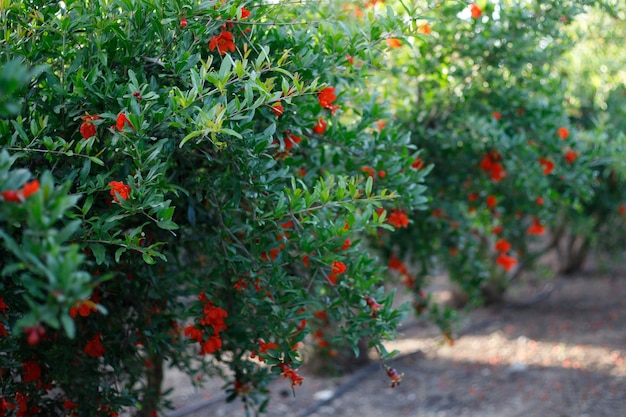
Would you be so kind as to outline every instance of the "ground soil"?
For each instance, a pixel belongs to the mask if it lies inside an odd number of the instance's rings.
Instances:
[[[626,268],[617,270],[605,269],[554,279],[555,289],[548,299],[525,308],[502,306],[480,308],[463,315],[457,331],[457,339],[453,346],[445,344],[438,330],[426,322],[411,318],[400,328],[399,339],[389,345],[389,349],[398,349],[402,353],[389,364],[404,374],[401,385],[392,389],[384,371],[376,361],[354,373],[339,378],[317,377],[312,371],[313,363],[300,369],[306,380],[293,397],[287,380],[278,380],[272,386],[273,396],[267,416],[322,417],[377,417],[382,416],[453,417],[626,417]],[[176,388],[172,400],[177,409],[169,413],[170,417],[194,417],[209,416],[232,417],[245,415],[241,402],[225,403],[216,383],[204,390],[193,389],[171,373],[167,383]],[[542,287],[527,281],[510,292],[512,297],[527,299]]]

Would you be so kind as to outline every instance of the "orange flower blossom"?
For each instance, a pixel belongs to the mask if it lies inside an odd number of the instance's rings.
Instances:
[[[222,55],[226,54],[229,50],[234,53],[235,47],[233,34],[229,31],[223,30],[221,33],[212,37],[209,44],[209,50],[212,51],[217,48],[219,54]]]
[[[503,253],[501,253],[496,260],[496,263],[500,266],[506,271],[508,271],[514,267],[517,263],[516,259],[507,255]]]

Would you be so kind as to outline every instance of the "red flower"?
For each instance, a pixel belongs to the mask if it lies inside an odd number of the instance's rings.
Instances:
[[[497,226],[496,226],[492,229],[492,233],[495,235],[497,235],[501,233],[503,229],[504,228],[500,225]]]
[[[403,262],[393,254],[391,254],[388,265],[388,268],[393,270],[397,270],[398,272],[402,274],[406,274],[407,273],[407,269]]]
[[[264,262],[266,262],[271,259],[271,260],[275,260],[279,254],[280,252],[281,251],[277,248],[274,248],[269,251],[269,257],[267,252],[263,252],[261,255],[261,260]]]
[[[402,46],[402,42],[400,39],[396,38],[389,38],[385,40],[387,44],[390,48],[394,49],[399,47]]]
[[[284,108],[280,102],[277,102],[271,105],[271,111],[277,116],[275,117],[280,117],[284,112]]]
[[[623,203],[619,205],[618,210],[619,215],[623,215],[622,216],[626,214],[626,204]]]
[[[198,321],[199,324],[205,326],[211,326],[215,334],[227,328],[224,319],[228,317],[228,313],[223,309],[214,305],[212,302],[205,303],[203,311],[204,317]]]
[[[10,202],[16,202],[18,203],[23,201],[31,195],[36,192],[40,189],[40,184],[38,180],[34,180],[27,183],[23,186],[22,190],[8,190],[1,193],[0,194],[5,201]]]
[[[473,202],[477,200],[479,197],[478,193],[474,192],[471,192],[468,196],[468,200],[469,202]]]
[[[496,260],[496,263],[500,266],[506,271],[508,271],[514,267],[517,263],[516,259],[507,255],[503,253],[501,253]]]
[[[298,375],[296,371],[292,369],[288,366],[289,365],[284,364],[279,365],[279,366],[283,372],[281,375],[282,377],[287,379],[291,379],[291,383],[292,387],[297,385],[301,385],[303,381],[303,377]]]
[[[338,261],[333,261],[332,267],[331,269],[332,273],[338,275],[343,273],[346,271],[347,267],[344,262]]]
[[[210,52],[217,48],[220,55],[224,55],[229,49],[231,52],[235,52],[235,47],[233,34],[229,31],[223,30],[220,34],[212,37],[210,41],[209,46]]]
[[[427,35],[431,34],[432,30],[431,26],[427,23],[423,23],[425,24],[421,24],[418,28],[418,32],[423,34]]]
[[[496,251],[501,252],[506,252],[510,250],[511,249],[511,245],[506,239],[502,238],[496,242],[495,247]]]
[[[550,160],[546,158],[543,157],[538,159],[539,164],[543,166],[543,173],[544,175],[548,175],[553,171],[555,166],[553,162]]]
[[[95,358],[103,356],[105,352],[105,350],[101,343],[101,333],[96,333],[93,337],[85,346],[83,350],[88,355]]]
[[[29,414],[28,403],[30,397],[29,395],[22,392],[23,391],[18,391],[15,396],[15,400],[17,404],[18,410],[15,417],[29,417],[33,414],[35,414],[39,411],[36,411],[36,407],[32,407]]]
[[[366,166],[364,166],[361,168],[362,172],[366,173],[368,177],[374,177],[376,174],[375,170],[373,168]]]
[[[475,3],[471,3],[470,8],[472,18],[477,19],[482,15],[482,9]]]
[[[491,209],[496,206],[497,202],[496,196],[490,195],[486,198],[486,204],[489,209]]]
[[[328,316],[326,312],[322,310],[318,310],[313,313],[314,317],[315,317],[323,321],[324,321],[328,320]]]
[[[399,386],[401,381],[404,374],[398,374],[398,373],[394,368],[386,367],[386,372],[388,376],[391,380],[391,385],[390,383],[391,388],[396,388],[394,387]]]
[[[335,93],[335,87],[326,87],[318,93],[318,101],[322,107],[331,110],[332,115],[333,113],[334,115],[339,108],[340,107],[332,104],[336,99],[337,97]]]
[[[131,190],[130,186],[127,185],[122,182],[116,181],[112,181],[107,185],[111,187],[110,194],[113,197],[114,201],[119,202],[118,195],[124,200],[128,199]]]
[[[251,12],[243,7],[241,7],[241,19],[246,19],[250,16]]]
[[[37,326],[27,327],[23,330],[26,335],[27,339],[27,343],[32,346],[37,345],[45,334],[45,328],[40,325],[35,325]]]
[[[570,148],[568,148],[566,153],[565,156],[565,161],[571,164],[575,161],[579,154],[579,153],[574,151]]]
[[[561,128],[558,128],[557,132],[561,140],[564,140],[568,138],[569,136],[569,131],[568,129],[564,127],[559,127]]]
[[[278,345],[274,343],[270,343],[270,342],[267,343],[262,340],[258,340],[258,343],[260,347],[259,354],[267,353],[268,350],[274,350],[278,348]]]
[[[411,168],[418,170],[422,170],[423,169],[425,164],[424,164],[423,160],[419,157],[417,157],[413,162],[411,165]]]
[[[385,178],[386,176],[386,172],[383,170],[379,170],[378,173],[377,173],[380,178]]]
[[[184,17],[182,17],[180,21],[180,24],[181,28],[186,28],[188,25],[187,19]]]
[[[395,209],[391,211],[388,219],[388,223],[392,225],[396,228],[403,227],[405,228],[408,227],[409,221],[405,211]]]
[[[78,405],[69,399],[64,401],[63,408],[66,410],[73,410],[78,408]]]
[[[533,220],[533,224],[527,229],[527,233],[529,234],[536,235],[542,235],[545,231],[545,227],[541,225],[541,224],[538,218],[534,216]]]
[[[375,312],[381,309],[382,307],[375,299],[370,296],[366,296],[364,297],[367,304],[372,310],[374,312]]]
[[[3,397],[0,401],[0,417],[4,417],[7,411],[15,409],[15,405],[9,402]]]
[[[202,331],[193,325],[188,325],[184,330],[184,335],[195,341],[199,343],[202,343],[203,339]]]
[[[198,354],[200,355],[207,354],[212,354],[222,348],[222,341],[219,335],[213,335],[206,341],[202,345],[200,350]]]
[[[343,250],[347,250],[351,245],[351,240],[346,238],[341,248],[339,249]]]
[[[23,373],[22,376],[22,382],[26,383],[31,382],[38,381],[41,377],[41,369],[37,362],[30,360],[32,361],[27,361],[23,363],[22,368]]]
[[[33,181],[26,183],[23,188],[21,193],[22,193],[24,199],[29,197],[32,194],[40,190],[40,184],[38,180],[33,180]]]
[[[302,140],[302,138],[292,134],[289,134],[284,140],[285,145],[285,149],[290,150]]]
[[[491,179],[495,182],[499,182],[501,180],[507,175],[505,170],[499,161],[503,158],[497,151],[491,151],[484,157],[480,164],[480,168],[485,172],[490,172]]]
[[[325,122],[325,120],[321,118],[319,118],[318,121],[313,128],[313,132],[318,134],[321,135],[326,132],[327,126],[327,122]]]
[[[491,175],[491,179],[495,182],[498,182],[504,178],[507,174],[505,170],[501,164],[496,162],[492,164],[492,166],[490,170]]]
[[[102,119],[97,115],[89,115],[88,113],[80,118],[84,120],[79,129],[81,134],[84,139],[88,139],[96,134],[96,126],[91,122],[95,120]]]
[[[134,127],[131,123],[127,117],[125,113],[121,113],[117,116],[116,121],[116,127],[118,131],[123,131],[123,130],[126,124],[127,125],[134,129]]]
[[[536,198],[536,200],[537,204],[542,205],[544,204],[544,198],[540,196]]]
[[[94,302],[90,300],[83,300],[76,303],[76,305],[72,306],[69,313],[72,318],[74,318],[78,315],[83,317],[87,317],[92,311],[97,312],[98,311]]]
[[[378,120],[376,123],[376,127],[379,132],[383,130],[386,126],[386,122],[383,120]]]
[[[502,117],[501,113],[496,111],[492,114],[495,120],[500,121]]]

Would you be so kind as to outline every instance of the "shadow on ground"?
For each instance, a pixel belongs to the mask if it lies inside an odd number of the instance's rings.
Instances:
[[[437,330],[427,323],[411,321],[401,330],[399,340],[389,345],[389,349],[398,349],[403,353],[390,364],[404,374],[401,386],[391,390],[384,371],[377,362],[354,374],[338,378],[319,378],[303,369],[306,378],[303,386],[296,389],[296,398],[292,397],[288,381],[278,380],[272,386],[274,396],[267,413],[269,417],[285,416],[304,417],[376,417],[380,416],[451,417],[615,417],[626,415],[626,365],[623,358],[626,345],[626,276],[581,277],[562,280],[557,289],[547,301],[527,309],[485,308],[471,312],[463,321],[461,335],[454,346],[443,345]],[[175,417],[223,416],[232,417],[245,415],[240,400],[230,404],[219,401],[194,412],[184,413],[189,404],[187,400],[171,415]],[[219,392],[214,390],[211,397],[219,399]],[[197,392],[196,396],[207,396],[207,392]]]

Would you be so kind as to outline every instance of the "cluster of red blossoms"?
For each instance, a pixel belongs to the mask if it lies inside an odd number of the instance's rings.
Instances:
[[[517,263],[516,259],[506,254],[511,249],[511,245],[506,239],[502,238],[495,243],[495,248],[499,255],[496,260],[496,263],[500,266],[506,271],[508,271],[514,267]]]
[[[198,325],[189,325],[184,330],[185,335],[199,343],[201,346],[199,353],[200,355],[211,354],[222,348],[222,341],[219,333],[227,328],[225,324],[224,319],[229,316],[226,311],[219,307],[215,306],[212,302],[208,300],[203,290],[198,297],[198,300],[204,304],[203,313],[203,317],[198,321]],[[203,330],[208,327],[212,328],[212,333],[205,341]]]
[[[209,50],[212,51],[216,49],[220,55],[224,55],[229,51],[234,52],[236,47],[234,41],[234,36],[232,32],[226,29],[228,28],[232,28],[234,25],[232,21],[228,21],[223,25],[221,26],[222,30],[219,34],[214,36],[210,39],[209,46]],[[250,11],[242,7],[241,10],[241,19],[247,19],[250,15]],[[185,21],[186,24],[186,18]]]
[[[96,135],[97,129],[96,125],[93,122],[102,118],[98,115],[91,115],[87,113],[83,116],[81,116],[82,122],[79,128],[79,131],[83,139],[88,139]],[[120,113],[117,117],[115,126],[111,126],[111,129],[115,129],[121,132],[125,129],[123,128],[128,125],[131,129],[135,128],[127,117],[125,113]],[[140,98],[139,94],[137,97]]]
[[[332,268],[331,266],[331,271],[328,275],[328,279],[333,285],[337,285],[338,275],[342,274],[347,270],[347,266],[343,262],[339,261],[333,261]]]
[[[326,87],[318,93],[318,101],[321,106],[331,111],[333,116],[340,107],[332,104],[336,99],[337,97],[335,93],[336,88],[328,86],[330,87]]]
[[[416,282],[414,277],[408,273],[408,269],[404,263],[398,258],[393,254],[391,254],[388,265],[388,269],[397,271],[401,275],[402,283],[409,288],[413,288],[415,286]]]
[[[500,162],[503,159],[500,153],[494,150],[493,150],[487,154],[480,163],[480,167],[483,172],[489,172],[491,178],[494,182],[498,182],[502,180],[507,175],[506,171]]]
[[[408,217],[405,210],[392,209],[389,216],[388,223],[397,228],[403,227],[404,228],[408,227],[409,221]]]
[[[538,158],[538,162],[543,168],[543,174],[548,175],[553,172],[555,166],[554,162],[544,157]],[[564,157],[565,161],[570,164],[573,164],[578,157],[579,153],[573,150],[568,146],[566,149]],[[571,135],[568,129],[564,127],[557,128],[557,134],[561,140],[566,140]]]
[[[38,180],[34,180],[25,184],[21,190],[8,190],[0,193],[3,199],[8,202],[14,202],[18,203],[22,202],[31,195],[37,192],[40,188],[40,184]]]
[[[28,403],[30,399],[29,395],[20,391],[16,393],[14,403],[8,402],[3,396],[0,402],[0,416],[5,416],[7,412],[17,409],[15,415],[17,417],[29,417],[37,414],[41,411],[39,407],[36,406],[28,407]]]

